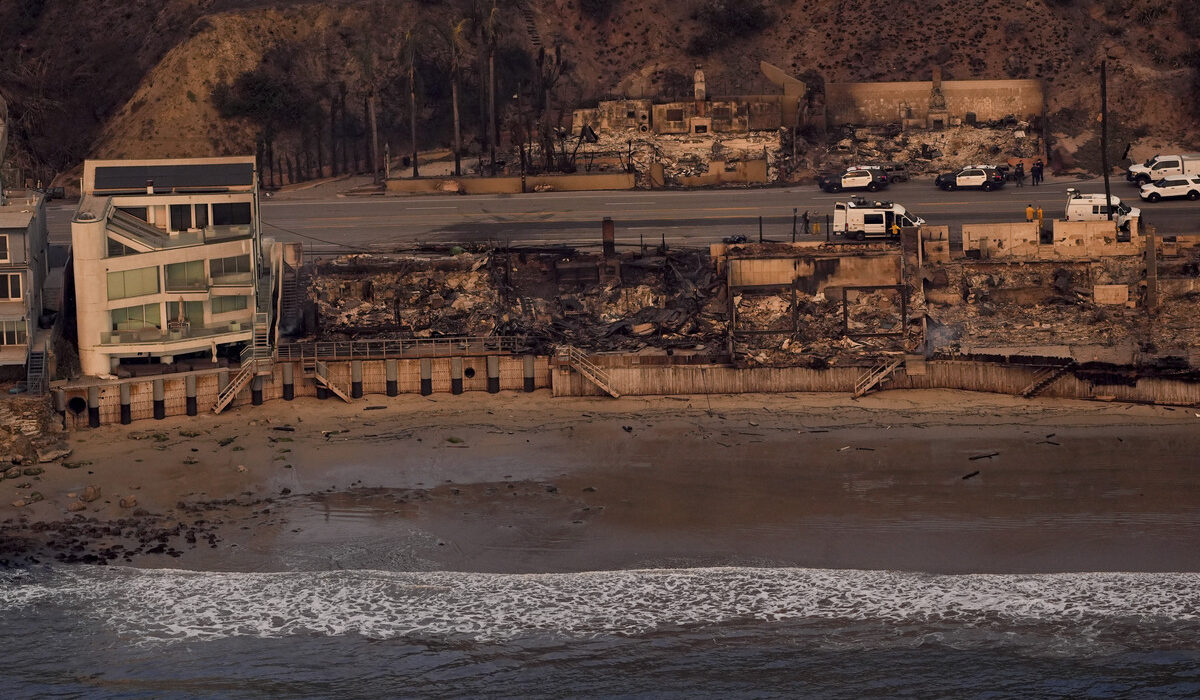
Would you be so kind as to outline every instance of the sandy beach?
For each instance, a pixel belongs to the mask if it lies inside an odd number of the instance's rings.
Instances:
[[[72,433],[73,454],[40,475],[2,482],[0,558],[7,562],[105,562],[155,568],[246,571],[354,569],[544,572],[737,565],[882,569],[937,572],[1200,571],[1199,415],[1188,409],[1052,400],[1035,401],[951,391],[893,391],[853,401],[841,395],[756,395],[638,399],[551,399],[547,393],[373,398],[350,405],[308,399],[242,408],[222,416],[183,417]],[[100,497],[69,510],[90,485],[99,489]],[[45,499],[19,508],[10,504],[34,490]]]

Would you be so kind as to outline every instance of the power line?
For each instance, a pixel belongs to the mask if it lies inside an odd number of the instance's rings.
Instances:
[[[365,253],[371,253],[376,251],[348,245],[344,243],[336,242],[305,234],[280,226],[271,223],[260,219],[261,223],[272,228],[288,233],[292,235],[337,247],[345,248],[354,252]]]

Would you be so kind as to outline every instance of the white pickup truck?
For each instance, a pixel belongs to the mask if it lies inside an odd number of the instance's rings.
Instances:
[[[1128,170],[1126,176],[1127,180],[1141,186],[1150,182],[1156,181],[1168,176],[1179,175],[1185,176],[1200,175],[1200,154],[1176,154],[1174,155],[1156,155],[1142,164],[1133,164]]]

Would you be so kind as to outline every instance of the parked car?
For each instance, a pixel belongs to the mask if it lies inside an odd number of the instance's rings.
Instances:
[[[1127,171],[1126,179],[1140,186],[1166,177],[1180,175],[1185,176],[1200,175],[1200,154],[1175,154],[1171,155],[1156,155],[1143,163],[1131,165]]]
[[[1139,192],[1140,199],[1150,202],[1157,202],[1165,198],[1185,197],[1190,200],[1200,199],[1200,176],[1175,176],[1163,178],[1151,183],[1142,185]]]
[[[879,164],[880,168],[884,171],[887,176],[889,183],[906,182],[910,179],[905,165],[900,163],[890,162]]]
[[[818,176],[817,183],[822,190],[832,193],[848,190],[863,190],[874,192],[887,187],[889,180],[887,173],[881,168],[877,166],[852,166],[841,173],[835,174],[823,174]]]
[[[988,191],[1002,187],[1005,182],[1005,175],[994,166],[984,165],[974,165],[965,167],[955,172],[939,174],[935,180],[935,185],[946,191],[950,191],[963,188],[976,188]]]

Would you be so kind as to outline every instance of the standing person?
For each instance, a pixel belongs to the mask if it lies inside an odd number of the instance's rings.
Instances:
[[[1039,224],[1039,231],[1044,228],[1044,213],[1043,208],[1039,205],[1036,209],[1035,215],[1037,220]]]
[[[1042,183],[1044,179],[1044,166],[1042,161],[1039,158],[1034,164],[1032,168],[1033,175],[1032,184],[1036,186]]]
[[[1027,222],[1032,222],[1034,219],[1035,211],[1032,204],[1028,204],[1025,211],[1026,219]]]
[[[1014,178],[1017,187],[1023,187],[1023,183],[1025,178],[1025,173],[1023,161],[1017,163],[1014,172]]]
[[[807,236],[809,234],[810,216],[809,211],[805,210],[802,217],[803,229],[803,235]]]

